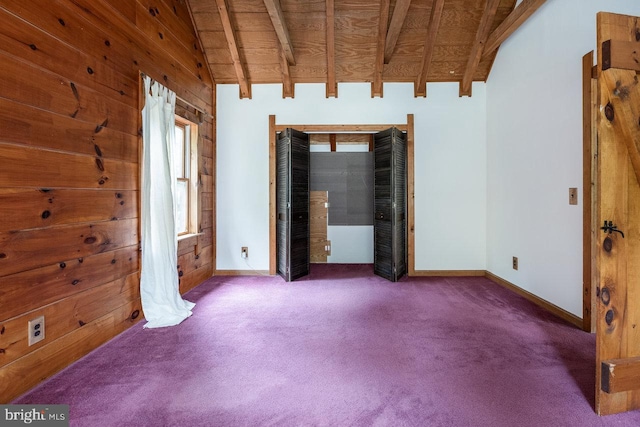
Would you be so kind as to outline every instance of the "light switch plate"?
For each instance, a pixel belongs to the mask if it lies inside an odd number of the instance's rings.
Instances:
[[[569,188],[569,204],[572,205],[577,205],[578,203],[578,189],[576,188]]]

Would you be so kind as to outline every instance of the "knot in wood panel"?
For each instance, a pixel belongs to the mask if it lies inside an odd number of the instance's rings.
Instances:
[[[615,116],[614,109],[610,102],[604,108],[605,117],[610,121],[610,122],[614,120]]]
[[[601,294],[600,296],[602,301],[605,306],[609,304],[610,302],[610,293],[608,288],[606,287],[604,287],[601,292]]]
[[[96,158],[95,161],[96,165],[99,170],[104,172],[105,168],[104,169],[104,164],[101,158]]]
[[[612,309],[610,309],[606,312],[605,317],[605,321],[609,327],[612,323],[614,319],[614,310]]]

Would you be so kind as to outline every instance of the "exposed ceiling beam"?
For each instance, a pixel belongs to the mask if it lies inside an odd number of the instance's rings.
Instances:
[[[285,52],[281,49],[279,49],[280,64],[282,77],[283,91],[283,98],[294,98],[294,85],[290,75],[289,64]]]
[[[503,22],[498,27],[489,37],[485,46],[483,56],[486,57],[492,53],[512,34],[539,8],[544,4],[546,0],[523,0]]]
[[[190,16],[192,27],[194,30],[197,41],[197,45],[202,53],[205,60],[205,64],[211,78],[213,86],[215,86],[215,82],[214,75],[211,69],[210,62],[207,55],[207,51],[203,47],[201,38],[198,30],[196,29],[198,28],[194,19],[194,16],[190,2],[187,2],[186,5]]]
[[[326,40],[327,62],[327,74],[326,97],[337,97],[337,86],[335,68],[335,9],[334,0],[326,0]]]
[[[240,98],[251,98],[251,88],[247,78],[247,74],[245,71],[245,66],[241,59],[237,43],[234,29],[230,17],[230,13],[227,5],[226,0],[216,0],[217,5],[232,60],[234,68],[240,88]]]
[[[435,44],[442,15],[444,0],[435,0],[432,7],[427,36],[424,47],[421,68],[414,86],[414,96],[418,97],[419,96],[426,97],[426,82]]]
[[[295,61],[294,52],[285,20],[279,0],[264,0],[264,2],[278,38],[289,65],[295,65]]]
[[[388,64],[395,49],[396,44],[411,2],[411,0],[397,0],[389,26],[386,37],[384,55],[384,63]]]
[[[484,46],[488,37],[501,0],[488,0],[477,31],[476,36],[465,70],[462,81],[460,83],[459,96],[471,96],[473,79],[481,59]]]
[[[377,40],[376,60],[374,70],[374,78],[372,83],[371,96],[374,97],[383,97],[383,76],[384,62],[385,42],[387,33],[389,12],[390,4],[390,0],[381,0],[380,5],[379,20],[379,24]]]

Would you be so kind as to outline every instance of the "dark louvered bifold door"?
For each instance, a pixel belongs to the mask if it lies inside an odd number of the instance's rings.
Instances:
[[[309,233],[309,138],[307,134],[288,128],[278,135],[276,147],[277,155],[277,175],[276,179],[277,203],[277,256],[278,272],[287,282],[309,274],[310,251],[309,244],[310,240]]]
[[[406,273],[407,264],[406,259],[406,135],[394,128],[375,134],[374,143],[374,273],[392,281],[396,281]]]

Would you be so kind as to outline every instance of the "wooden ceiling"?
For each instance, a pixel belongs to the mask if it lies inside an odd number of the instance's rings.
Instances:
[[[525,0],[514,10],[516,0],[187,0],[197,32],[213,78],[217,84],[239,84],[241,97],[251,97],[251,83],[283,83],[283,97],[293,97],[295,83],[326,83],[327,96],[337,96],[337,82],[371,82],[373,96],[383,96],[383,82],[414,82],[415,96],[426,96],[426,82],[460,82],[460,96],[471,96],[471,81],[487,81],[499,45],[546,0]]]

